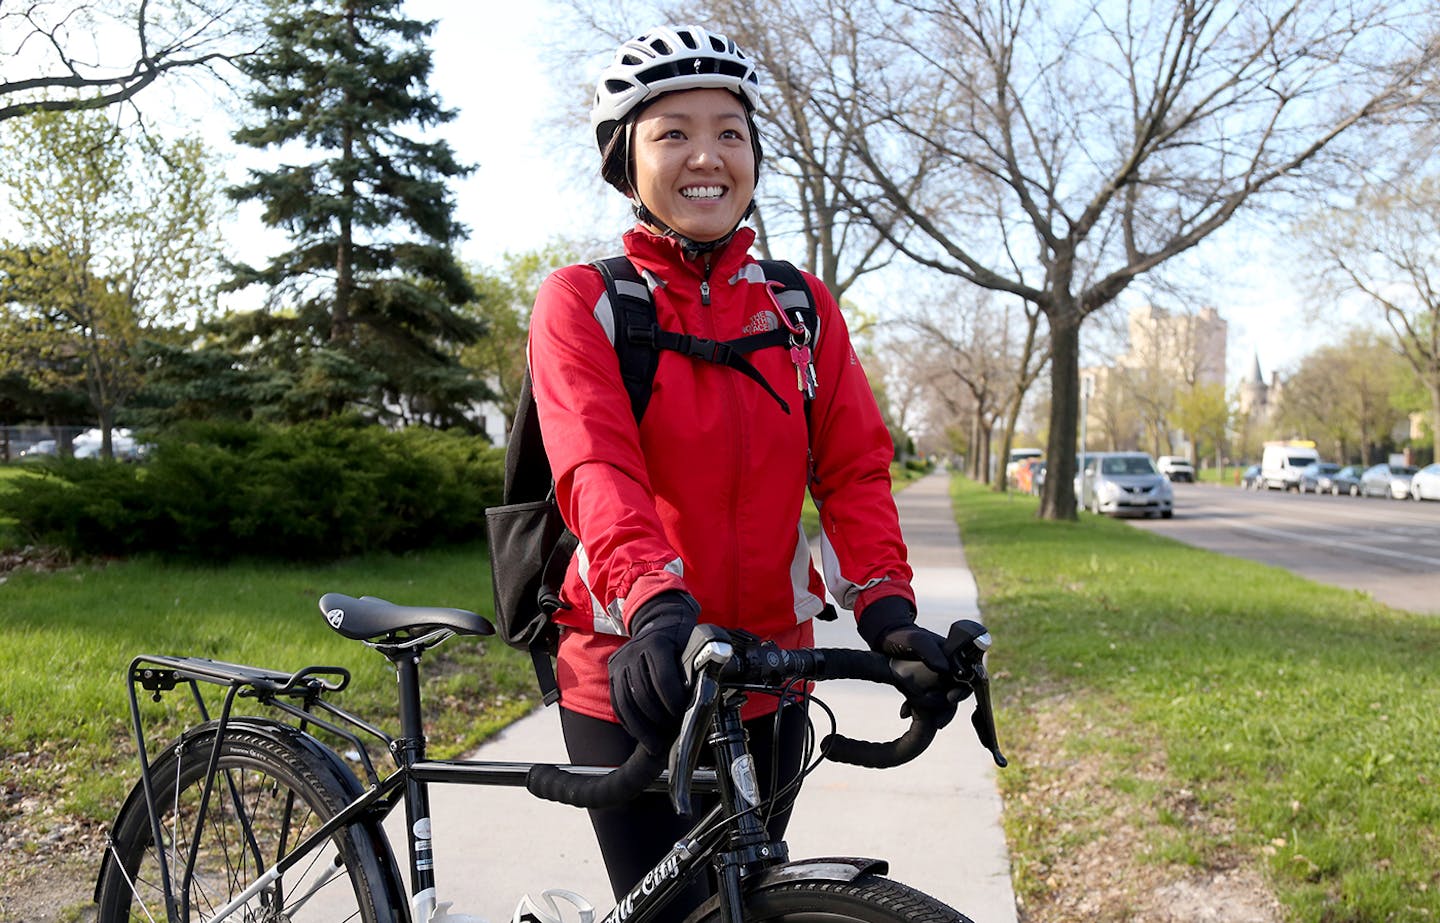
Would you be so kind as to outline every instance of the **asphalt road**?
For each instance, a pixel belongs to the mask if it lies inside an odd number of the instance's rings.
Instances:
[[[1388,605],[1416,612],[1440,615],[1440,503],[1242,490],[1236,487],[1182,483],[1175,486],[1175,514],[1172,520],[1132,520],[1136,525],[1212,551],[1275,565],[1320,582],[1363,591]]]

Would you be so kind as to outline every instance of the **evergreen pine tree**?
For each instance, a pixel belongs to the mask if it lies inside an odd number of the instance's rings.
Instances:
[[[465,410],[488,391],[459,364],[459,351],[485,333],[477,322],[455,310],[475,295],[451,248],[466,232],[456,220],[447,180],[468,174],[447,143],[412,138],[455,117],[426,86],[432,58],[424,42],[435,25],[403,17],[401,0],[270,0],[269,42],[243,66],[257,86],[248,98],[261,119],[235,133],[238,143],[274,151],[287,162],[268,170],[251,170],[248,181],[229,190],[235,201],[260,201],[266,224],[286,230],[294,246],[262,267],[236,266],[232,290],[259,283],[270,288],[266,312],[232,317],[224,341],[247,354],[242,366],[286,392],[283,404],[263,414],[295,419],[355,411],[376,420],[463,426]]]

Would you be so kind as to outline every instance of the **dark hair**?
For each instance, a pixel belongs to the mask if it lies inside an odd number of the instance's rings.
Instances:
[[[603,180],[628,197],[633,197],[633,152],[631,148],[634,127],[642,113],[666,93],[647,101],[630,112],[622,123],[617,126],[601,150],[601,164],[600,173]],[[763,154],[752,110],[747,100],[737,96],[743,103],[754,156],[755,180],[758,185]]]
[[[601,152],[601,178],[628,197],[632,195],[629,139],[635,121],[633,115],[614,130]]]

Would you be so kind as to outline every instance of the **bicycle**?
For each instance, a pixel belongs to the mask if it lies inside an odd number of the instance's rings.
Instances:
[[[885,877],[883,859],[833,858],[790,861],[784,841],[770,841],[760,817],[799,783],[761,800],[739,710],[746,695],[768,694],[820,703],[808,690],[808,680],[861,679],[893,685],[905,693],[911,724],[899,738],[886,742],[857,741],[833,732],[818,744],[822,758],[878,767],[898,765],[920,755],[967,695],[976,696],[972,724],[981,743],[1001,767],[984,661],[991,639],[982,624],[964,619],[952,625],[945,646],[954,671],[942,677],[917,664],[852,649],[787,649],[704,624],[692,635],[683,660],[690,669],[692,698],[668,761],[639,750],[619,768],[426,758],[418,671],[423,653],[451,637],[493,634],[486,618],[461,609],[399,606],[380,599],[330,593],[319,601],[331,628],[382,653],[397,670],[400,732],[397,738],[325,698],[348,687],[351,675],[342,667],[310,666],[291,673],[194,657],[138,655],[127,671],[131,721],[142,771],[114,822],[96,886],[99,921],[264,921],[341,920],[476,923],[479,918],[455,913],[435,894],[428,786],[433,783],[523,786],[539,797],[584,807],[616,804],[644,790],[667,790],[677,811],[689,814],[695,793],[717,800],[683,839],[610,910],[601,923],[646,923],[700,874],[714,872],[715,893],[686,923],[826,919],[864,923],[969,923],[968,918],[929,896]],[[158,701],[168,692],[187,689],[201,719],[151,760],[139,703],[141,688]],[[402,803],[405,809],[410,895],[381,822]],[[383,743],[396,766],[387,776],[379,773],[364,738]],[[240,699],[252,700],[292,720],[236,712]],[[212,719],[201,683],[224,687],[219,713]],[[336,749],[320,741],[318,731],[334,736],[366,778],[364,783]],[[707,741],[722,772],[697,768]],[[521,904],[543,919],[528,897]]]

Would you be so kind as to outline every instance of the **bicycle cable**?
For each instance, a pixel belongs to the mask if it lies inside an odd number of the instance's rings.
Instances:
[[[808,691],[803,694],[803,699],[806,703],[806,742],[802,749],[802,767],[794,779],[760,803],[729,815],[718,818],[711,826],[697,833],[694,840],[702,840],[716,830],[729,824],[743,815],[757,812],[763,807],[767,809],[765,820],[767,826],[774,804],[782,798],[789,798],[788,806],[793,804],[803,782],[826,758],[823,752],[811,760],[818,748],[814,745],[815,735],[815,723],[809,712],[808,705],[813,703],[825,713],[829,721],[832,735],[839,729],[834,711],[821,699]],[[784,690],[751,690],[778,697],[788,693]]]

